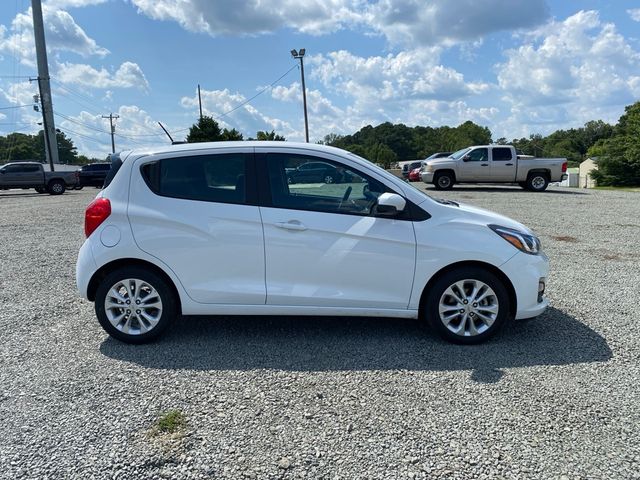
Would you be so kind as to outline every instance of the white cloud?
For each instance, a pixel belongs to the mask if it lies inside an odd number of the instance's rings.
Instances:
[[[95,56],[103,57],[110,52],[106,49],[101,47],[91,38],[85,32],[67,11],[51,8],[46,5],[43,8],[43,17],[48,51],[54,53],[63,51],[75,53],[84,57]],[[0,26],[0,52],[9,53],[26,65],[35,66],[35,47],[31,9],[24,13],[19,13],[12,22],[10,31],[4,26]]]
[[[296,132],[289,123],[283,120],[266,115],[250,104],[245,104],[236,110],[216,120],[223,128],[235,128],[243,133],[244,137],[255,136],[257,131],[273,130],[289,139],[300,138],[300,132]],[[233,93],[227,89],[222,90],[201,90],[203,110],[204,114],[215,118],[235,108],[246,100],[245,96],[239,93]],[[196,92],[193,97],[183,97],[180,102],[183,108],[196,111],[198,107],[198,97]]]
[[[603,23],[596,11],[581,11],[564,20],[552,22],[530,35],[526,36],[523,44],[517,48],[505,51],[507,61],[495,67],[504,98],[511,106],[511,115],[504,123],[503,128],[508,129],[524,125],[528,129],[546,131],[580,125],[589,120],[599,118],[612,122],[616,121],[624,105],[636,101],[640,96],[640,53],[632,47],[611,23]]]
[[[109,0],[47,0],[43,6],[46,7],[59,9],[72,8],[84,7],[92,5],[96,5],[105,3]]]
[[[429,99],[444,101],[452,101],[483,92],[489,88],[488,84],[481,82],[465,82],[464,76],[458,71],[438,64],[439,49],[434,48],[411,51],[404,51],[395,55],[364,57],[356,56],[347,51],[330,52],[326,57],[322,55],[310,57],[310,62],[314,68],[312,75],[316,76],[325,86],[356,100],[356,105],[363,107],[379,104],[380,101]]]
[[[432,0],[428,2],[421,0],[380,0],[367,8],[365,16],[367,24],[387,37],[391,42],[415,45],[450,45],[456,43],[476,40],[488,34],[499,31],[531,28],[544,22],[549,16],[546,0]]]
[[[546,0],[429,0],[380,0],[370,3],[360,0],[310,0],[302,2],[295,0],[272,0],[268,2],[256,0],[237,0],[230,7],[229,2],[201,0],[131,0],[140,12],[154,19],[176,21],[187,30],[215,35],[234,34],[240,35],[269,33],[286,28],[310,34],[323,34],[341,29],[364,30],[383,35],[393,43],[411,43],[421,45],[449,44],[477,39],[492,32],[534,27],[545,21],[549,15]]]
[[[98,70],[89,65],[83,64],[63,63],[58,66],[58,77],[61,82],[89,87],[105,89],[112,88],[127,88],[136,87],[142,90],[147,90],[149,86],[148,82],[142,70],[137,63],[130,62],[123,62],[115,72],[110,72],[103,68]]]
[[[635,8],[637,9],[631,9],[627,10],[627,12],[633,21],[640,22],[640,8]]]
[[[257,0],[227,2],[202,0],[131,0],[141,13],[158,20],[174,20],[187,30],[207,33],[211,35],[234,34],[256,34],[272,32],[282,28],[291,28],[305,33],[318,34],[334,31],[358,17],[354,7],[357,1],[341,0],[307,0],[303,2],[296,0],[282,0],[265,2]]]

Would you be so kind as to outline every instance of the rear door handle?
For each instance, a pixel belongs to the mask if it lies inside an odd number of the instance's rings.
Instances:
[[[513,163],[507,163],[504,165],[509,166],[513,166]]]
[[[276,227],[288,230],[299,231],[303,231],[307,229],[305,225],[300,222],[296,220],[291,220],[287,222],[276,222],[275,225]]]
[[[488,164],[481,164],[481,166],[488,166]]]

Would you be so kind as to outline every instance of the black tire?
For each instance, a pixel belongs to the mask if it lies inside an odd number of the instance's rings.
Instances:
[[[532,173],[528,176],[526,184],[527,184],[527,189],[536,192],[540,192],[545,191],[549,183],[549,179],[546,173]]]
[[[64,193],[66,189],[66,185],[64,181],[56,179],[54,179],[49,182],[47,186],[47,192],[51,195],[60,195]]]
[[[431,287],[425,302],[423,314],[431,326],[441,337],[450,342],[460,344],[476,344],[484,342],[497,333],[503,326],[509,317],[510,313],[510,302],[507,288],[499,278],[488,270],[478,267],[464,267],[444,273],[439,277]],[[498,311],[492,324],[487,328],[479,317],[473,318],[470,313],[465,326],[462,325],[462,310],[478,305],[470,300],[464,299],[470,303],[460,307],[461,311],[458,316],[455,305],[452,313],[457,316],[448,324],[453,328],[463,328],[463,334],[458,334],[449,329],[441,319],[439,308],[441,299],[447,300],[445,293],[449,287],[461,281],[470,281],[462,284],[469,289],[464,294],[470,293],[473,286],[473,281],[480,282],[492,289],[494,294],[481,301],[479,310],[482,310],[482,303],[497,305]],[[474,335],[470,334],[472,325],[475,330],[481,332]]]
[[[177,301],[173,288],[161,277],[154,272],[142,267],[124,267],[108,274],[100,283],[96,291],[95,306],[96,315],[101,326],[110,336],[125,343],[140,344],[148,342],[158,337],[168,326],[178,314]],[[146,284],[156,290],[162,304],[162,309],[157,324],[147,332],[134,334],[126,333],[112,324],[105,309],[105,300],[110,289],[125,279],[136,279],[141,280]],[[131,326],[139,325],[134,317],[131,321]],[[122,313],[125,313],[126,307],[123,303]]]
[[[450,172],[436,172],[433,183],[437,190],[451,190],[455,182],[454,175]]]
[[[43,187],[36,187],[35,189],[37,193],[42,194],[48,193],[47,192],[47,190]]]

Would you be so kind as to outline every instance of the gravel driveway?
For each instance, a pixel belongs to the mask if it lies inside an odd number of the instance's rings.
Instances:
[[[510,188],[468,186],[438,196],[479,205],[513,217],[536,230],[553,265],[547,291],[553,308],[536,320],[511,324],[489,344],[470,348],[443,343],[416,321],[386,319],[214,317],[181,319],[157,344],[130,347],[108,338],[95,319],[92,304],[77,297],[74,280],[75,259],[83,238],[82,212],[96,192],[93,188],[56,197],[16,191],[0,193],[0,427],[0,478],[387,478],[625,479],[640,477],[640,193],[554,189],[541,194]],[[172,430],[162,431],[155,421],[168,410],[179,410],[185,419]]]

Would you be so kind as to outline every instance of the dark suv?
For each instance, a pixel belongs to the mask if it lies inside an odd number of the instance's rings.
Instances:
[[[80,186],[89,186],[102,187],[106,177],[111,168],[111,163],[96,163],[92,164],[84,165],[79,172],[79,182]]]

